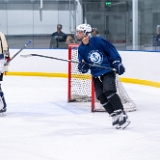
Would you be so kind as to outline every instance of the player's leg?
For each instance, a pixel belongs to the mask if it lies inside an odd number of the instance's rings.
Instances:
[[[6,112],[6,101],[5,100],[3,91],[1,89],[1,84],[0,86],[0,112]]]
[[[114,112],[115,110],[113,106],[108,100],[105,95],[106,94],[103,94],[99,96],[98,99],[102,105],[112,118],[112,125],[116,127],[116,128],[120,128],[119,125],[119,121],[116,113]]]
[[[4,95],[2,94],[4,93],[1,94],[1,91],[0,93],[0,111],[0,115],[2,115],[7,111],[6,104],[4,96],[2,96],[1,95]]]
[[[103,81],[103,92],[105,93],[106,97],[110,103],[114,108],[114,114],[111,116],[113,116],[115,120],[113,120],[117,122],[117,118],[119,122],[118,123],[119,125],[116,124],[115,127],[118,128],[122,127],[123,128],[127,126],[130,122],[129,123],[128,117],[124,111],[122,103],[119,96],[116,92],[117,92],[115,81],[115,73],[111,72],[112,73],[106,74],[106,75],[102,77]]]
[[[100,78],[93,78],[95,91],[97,99],[99,100],[101,104],[109,114],[113,113],[114,111],[114,109],[112,105],[111,105],[103,92],[103,87],[102,82],[98,79]]]
[[[110,94],[109,97],[106,93],[109,102],[113,105],[115,109],[114,113],[119,117],[119,125],[121,128],[125,128],[130,122],[128,119],[128,117],[123,108],[123,106],[119,97],[118,94],[114,93]],[[117,127],[119,128],[118,125]]]
[[[6,102],[4,96],[4,94],[1,87],[1,83],[0,85],[0,113],[2,113],[6,112],[7,108],[5,107],[7,107]],[[1,74],[0,77],[0,81],[4,80],[3,79],[3,74]]]
[[[108,113],[112,118],[112,125],[114,126],[118,125],[118,121],[116,113],[114,113],[114,109],[115,110],[113,106],[108,100],[103,92],[103,88],[102,81],[98,78],[93,78],[94,84],[96,95],[97,98]]]

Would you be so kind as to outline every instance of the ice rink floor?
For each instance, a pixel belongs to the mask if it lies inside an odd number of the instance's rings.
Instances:
[[[8,106],[7,116],[3,117],[0,117],[0,160],[160,160],[160,89],[156,88],[139,85],[129,84],[124,83],[124,86],[129,95],[136,104],[137,106],[137,111],[128,113],[131,123],[126,130],[117,130],[112,127],[110,118],[107,113],[91,113],[89,104],[77,104],[67,103],[67,79],[60,78],[32,77],[5,76],[2,86]]]

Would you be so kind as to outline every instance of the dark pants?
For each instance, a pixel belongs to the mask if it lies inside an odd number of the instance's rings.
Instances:
[[[95,77],[93,78],[94,84],[96,95],[97,98],[109,114],[112,114],[115,110],[119,110],[119,109],[123,110],[123,106],[120,99],[118,94],[116,94],[117,90],[116,85],[116,77],[115,72],[111,72],[104,74],[99,77]]]
[[[115,93],[117,92],[115,79],[116,77],[114,72],[110,72],[105,74],[103,75],[102,75],[99,77],[93,78],[95,90],[97,99],[98,99],[100,95],[104,94],[108,94],[107,95],[111,93]]]

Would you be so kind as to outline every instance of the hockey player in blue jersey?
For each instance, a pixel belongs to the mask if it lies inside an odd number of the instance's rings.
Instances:
[[[81,24],[77,26],[76,31],[76,35],[77,39],[82,42],[78,48],[78,57],[79,61],[78,70],[83,73],[87,73],[90,69],[91,74],[93,77],[94,84],[96,95],[97,98],[112,118],[112,124],[115,128],[119,129],[120,128],[126,128],[129,124],[130,122],[127,115],[124,111],[123,106],[120,99],[118,93],[117,95],[116,83],[115,83],[116,73],[119,74],[120,75],[124,73],[125,69],[122,63],[122,59],[118,52],[114,46],[113,44],[99,36],[94,37],[90,37],[90,35],[92,31],[92,27],[88,24]],[[90,66],[90,65],[87,64],[95,64],[100,66],[104,66],[104,68]],[[107,68],[112,68],[116,70],[115,74],[115,71],[111,69],[105,69]]]

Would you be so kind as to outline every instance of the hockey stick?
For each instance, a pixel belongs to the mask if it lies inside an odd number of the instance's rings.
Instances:
[[[29,54],[27,55],[19,55],[24,58],[25,58],[34,56],[46,58],[58,60],[63,61],[74,63],[75,63],[79,64],[83,62],[80,62],[72,60],[68,60],[54,57],[47,56],[36,54]],[[102,66],[101,66],[97,64],[91,64],[84,62],[82,63],[84,63],[90,66],[90,67],[94,67],[103,68],[109,70],[115,71],[115,69],[113,68]]]
[[[13,55],[13,56],[9,61],[5,63],[5,66],[9,64],[21,51],[29,45],[32,41],[33,40],[29,40],[17,53]]]

